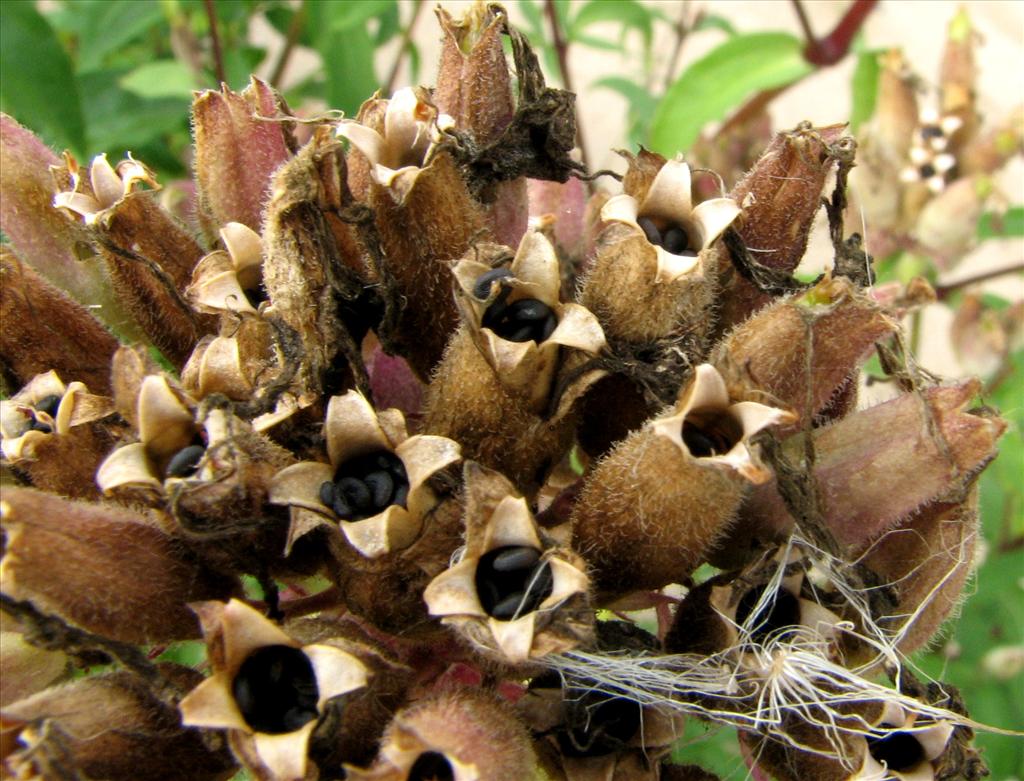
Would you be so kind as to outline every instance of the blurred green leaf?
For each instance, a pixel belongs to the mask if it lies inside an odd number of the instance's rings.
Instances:
[[[350,6],[359,4],[314,2],[306,5],[309,15],[308,25],[315,35],[315,47],[321,55],[326,78],[326,101],[332,108],[340,108],[349,116],[355,116],[362,102],[367,99],[378,89],[379,85],[374,69],[374,57],[375,49],[365,21],[370,17],[364,17],[362,23],[347,26],[335,22],[335,16],[348,20],[353,12]],[[381,10],[385,4],[373,3],[374,7]]]
[[[693,27],[693,31],[699,31],[711,29],[717,29],[726,32],[730,37],[738,35],[737,30],[729,20],[721,16],[714,14],[703,14],[698,19],[696,23]]]
[[[266,49],[260,47],[247,45],[233,47],[225,51],[223,56],[225,73],[228,83],[233,89],[242,90],[248,85],[250,77],[258,68],[266,56]]]
[[[87,0],[83,2],[76,2],[72,7],[74,17],[78,20],[76,25],[78,35],[77,66],[79,73],[101,68],[105,56],[119,49],[162,22],[165,18],[159,3],[141,3],[134,0]]]
[[[578,34],[573,40],[574,43],[578,43],[595,49],[609,51],[624,51],[624,45],[585,34]]]
[[[1016,206],[1009,209],[1004,213],[987,212],[982,215],[978,224],[977,235],[980,240],[999,238],[1024,236],[1024,206]]]
[[[337,32],[346,31],[364,25],[368,20],[387,13],[392,10],[396,0],[361,0],[357,2],[331,3],[335,7],[330,13],[330,32]]]
[[[650,147],[668,157],[690,146],[707,123],[721,119],[757,92],[787,85],[807,75],[814,68],[802,58],[803,42],[790,34],[769,32],[738,35],[728,40],[689,67],[669,89],[656,111],[651,130]]]
[[[852,79],[852,104],[850,122],[852,131],[856,132],[862,123],[870,119],[874,112],[877,99],[878,85],[880,73],[879,50],[859,52],[857,62]]]
[[[206,661],[206,647],[204,642],[196,640],[189,641],[179,641],[168,646],[158,658],[159,662],[171,662],[193,668],[197,668]]]
[[[614,22],[620,24],[624,30],[635,29],[641,34],[645,53],[650,50],[653,34],[652,16],[649,10],[635,0],[591,0],[582,7],[570,23],[566,31],[568,40],[586,43],[589,39],[583,37],[582,32],[590,25],[603,22]]]
[[[391,2],[389,8],[383,12],[377,15],[379,25],[374,37],[375,44],[379,46],[385,43],[401,33],[403,28],[400,13],[400,5],[396,2]]]
[[[68,57],[47,21],[36,11],[34,3],[29,0],[5,0],[0,6],[0,108],[37,132],[50,144],[72,148],[78,154],[84,154],[86,130],[78,86]]]
[[[126,90],[141,97],[154,98],[171,97],[190,99],[195,85],[192,73],[184,63],[176,60],[160,60],[142,64],[121,78],[119,84]]]
[[[601,79],[594,83],[591,87],[609,89],[623,95],[629,103],[629,125],[628,134],[631,145],[638,146],[647,135],[647,127],[658,101],[645,87],[625,77],[612,76]]]

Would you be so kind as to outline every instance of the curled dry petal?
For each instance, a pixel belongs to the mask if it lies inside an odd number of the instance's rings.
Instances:
[[[8,542],[0,567],[0,583],[4,592],[18,599],[28,599],[43,612],[51,612],[87,630],[128,642],[164,642],[197,636],[198,625],[185,604],[191,600],[227,597],[237,590],[236,580],[209,572],[178,540],[172,537],[150,518],[112,505],[72,502],[54,495],[23,488],[7,487],[0,508]]]

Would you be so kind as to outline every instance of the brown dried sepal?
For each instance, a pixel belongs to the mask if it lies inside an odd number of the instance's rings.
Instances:
[[[231,772],[232,763],[220,740],[206,740],[197,730],[183,727],[176,709],[156,697],[138,677],[126,672],[115,672],[81,679],[65,685],[49,689],[3,708],[2,717],[6,723],[20,725],[19,739],[24,747],[7,759],[7,766],[19,777],[61,778],[72,777],[102,778],[111,781],[165,781],[171,768],[176,777],[210,781],[223,778]],[[199,674],[185,668],[175,668],[175,675],[194,680]]]
[[[127,642],[163,642],[198,636],[198,625],[185,603],[193,600],[227,597],[239,588],[236,580],[208,571],[184,545],[164,529],[165,519],[142,515],[112,505],[75,502],[31,489],[7,487],[0,505],[7,542],[0,568],[0,583],[4,592],[17,599],[28,599],[41,611],[55,613],[85,630]]]
[[[3,323],[0,333],[0,365],[5,383],[9,383],[8,393],[12,393],[40,373],[55,369],[66,381],[80,380],[97,393],[110,393],[111,386],[108,367],[119,342],[82,305],[73,301],[22,262],[4,246],[0,251],[0,319]]]

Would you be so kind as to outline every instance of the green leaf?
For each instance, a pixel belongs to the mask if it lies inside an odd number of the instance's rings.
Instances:
[[[609,51],[624,51],[624,44],[620,43],[619,44],[596,37],[583,34],[579,34],[572,40],[576,43],[588,46],[595,49]]]
[[[715,14],[705,14],[700,16],[692,29],[698,31],[713,29],[717,29],[726,32],[730,37],[738,35],[737,30],[730,21],[723,17]]]
[[[40,134],[49,143],[70,148],[80,155],[85,153],[85,122],[78,88],[69,59],[46,20],[35,10],[35,3],[28,0],[5,0],[0,6],[0,108]]]
[[[334,7],[330,14],[330,32],[337,32],[346,31],[364,25],[370,19],[388,13],[395,4],[395,0],[360,0],[360,2],[331,3]]]
[[[653,33],[651,13],[636,0],[591,0],[582,7],[570,24],[566,32],[568,40],[585,42],[581,36],[584,29],[593,24],[603,22],[615,22],[627,29],[631,28],[639,31],[643,39],[645,52],[650,48]]]
[[[988,212],[982,215],[978,222],[977,237],[982,240],[995,238],[1016,237],[1024,236],[1024,206],[1015,206],[1002,213]]]
[[[346,18],[352,14],[350,6],[359,4],[314,2],[306,5],[309,15],[308,27],[316,32],[315,47],[323,59],[326,81],[325,99],[330,106],[341,109],[349,116],[354,116],[362,103],[378,89],[379,85],[374,69],[374,55],[375,49],[364,18],[363,23],[339,30],[335,24],[334,17],[339,16]]]
[[[601,79],[593,83],[591,87],[601,87],[615,91],[624,96],[630,104],[630,110],[643,113],[651,111],[657,105],[657,99],[643,86],[624,77],[610,76]]]
[[[242,90],[248,85],[250,76],[256,71],[264,59],[267,53],[265,48],[248,45],[239,45],[226,50],[223,55],[225,75],[228,83],[234,90]]]
[[[102,66],[104,57],[126,45],[164,20],[164,16],[159,3],[138,2],[134,0],[90,0],[86,2],[77,2],[70,8],[78,18],[77,28],[78,36],[77,65],[79,73],[94,70]]]
[[[814,68],[802,58],[803,41],[786,33],[767,32],[738,35],[725,42],[689,67],[669,89],[656,111],[651,130],[650,147],[668,157],[690,146],[707,123],[721,119],[751,96],[761,91],[791,84],[810,73]]]
[[[144,98],[174,98],[191,99],[192,93],[196,86],[192,73],[185,64],[176,60],[165,59],[143,64],[128,73],[119,80],[120,86],[129,92]]]
[[[856,132],[862,123],[870,119],[874,112],[877,99],[878,86],[880,73],[879,51],[865,51],[858,55],[857,62],[852,79],[851,131]]]

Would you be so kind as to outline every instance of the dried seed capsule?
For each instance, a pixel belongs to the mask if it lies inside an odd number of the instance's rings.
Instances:
[[[308,658],[300,649],[284,645],[271,645],[259,648],[242,663],[232,682],[232,694],[245,720],[255,731],[270,734],[281,734],[293,732],[317,717],[318,686],[313,668]]]
[[[198,470],[199,463],[205,452],[205,446],[197,444],[193,444],[181,449],[170,459],[165,470],[165,478],[183,478],[193,476]]]

